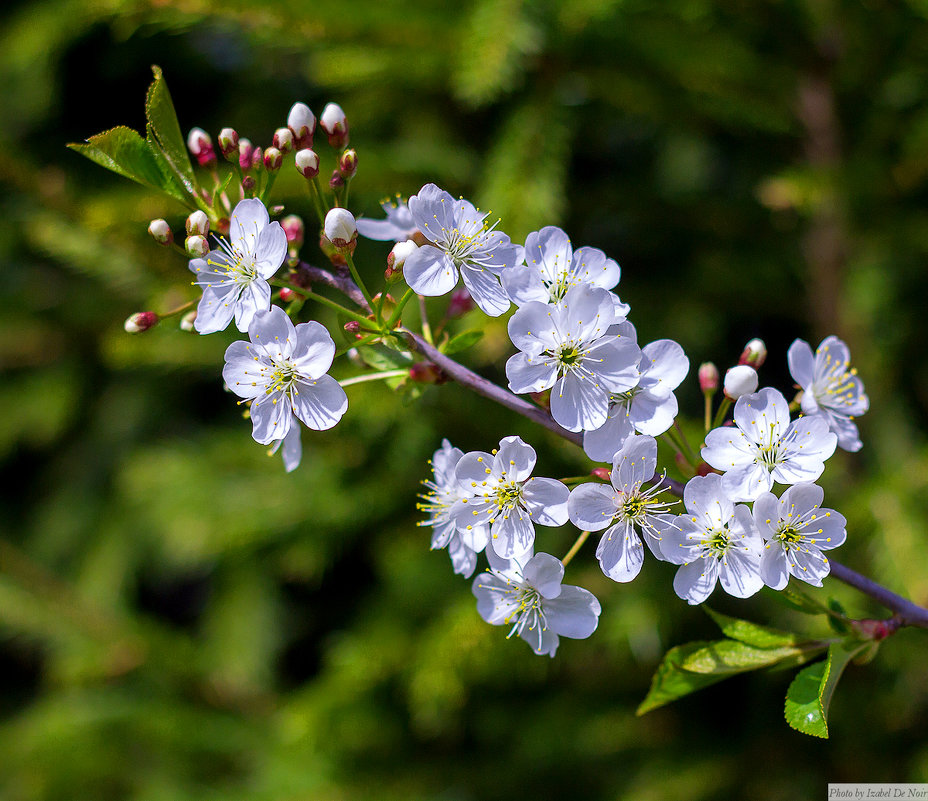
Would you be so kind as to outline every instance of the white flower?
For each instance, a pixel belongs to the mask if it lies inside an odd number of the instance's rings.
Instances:
[[[269,455],[275,454],[280,450],[286,472],[291,472],[299,466],[302,455],[302,448],[300,427],[296,425],[292,425],[288,433],[283,439],[270,443],[272,446],[269,451]]]
[[[765,388],[756,393],[742,396],[735,404],[734,417],[735,427],[725,426],[710,431],[701,453],[704,460],[713,467],[724,472],[722,483],[727,493],[736,501],[752,501],[762,493],[771,489],[775,481],[782,484],[792,484],[815,481],[824,471],[824,461],[834,453],[837,437],[828,430],[827,422],[819,416],[804,416],[790,424],[788,405],[781,393],[771,388]]]
[[[324,234],[337,248],[345,247],[357,237],[357,228],[355,218],[348,210],[336,207],[329,210],[326,215],[324,222]]]
[[[477,305],[490,316],[499,316],[510,308],[510,300],[498,281],[500,272],[516,263],[520,249],[511,243],[509,237],[487,223],[487,214],[479,212],[468,200],[456,200],[433,184],[428,184],[409,200],[409,209],[416,227],[434,247],[424,246],[410,256],[404,267],[404,275],[409,285],[418,295],[439,296],[449,293],[457,284],[459,273]]]
[[[554,226],[548,226],[527,236],[524,251],[525,263],[506,269],[501,276],[501,281],[511,300],[519,307],[528,302],[556,303],[562,299],[570,287],[585,284],[611,290],[618,282],[621,275],[619,265],[597,248],[585,247],[573,251],[570,240],[564,231]],[[617,320],[628,315],[629,307],[613,295]]]
[[[204,258],[190,260],[189,267],[196,275],[196,284],[203,287],[203,295],[198,305],[195,329],[203,335],[225,330],[233,318],[239,331],[248,331],[255,314],[269,309],[271,292],[268,281],[281,266],[287,253],[287,236],[277,221],[270,223],[268,212],[259,199],[247,199],[238,203],[232,213],[228,240],[218,238],[219,249],[209,251]]]
[[[639,376],[638,368],[641,352],[631,337],[606,334],[615,319],[611,293],[601,288],[579,285],[569,289],[560,303],[549,305],[534,301],[526,303],[509,320],[508,329],[511,340],[520,351],[507,361],[506,370],[510,390],[516,393],[539,392],[551,388],[551,414],[559,424],[570,431],[594,430],[606,423],[610,395],[626,392],[637,384]]]
[[[738,365],[727,370],[724,377],[723,388],[726,395],[735,401],[742,396],[756,391],[759,383],[758,375],[755,369],[749,365]]]
[[[691,604],[701,604],[711,593],[720,579],[726,593],[742,599],[751,596],[764,585],[760,575],[760,562],[763,545],[747,506],[742,504],[736,506],[724,491],[720,476],[712,474],[703,477],[697,476],[689,481],[684,490],[684,503],[688,512],[675,518],[674,527],[666,529],[661,543],[663,554],[668,561],[682,565],[676,573],[673,584],[676,594]]]
[[[545,553],[539,553],[527,561],[523,568],[513,562],[508,570],[494,570],[482,573],[474,579],[472,590],[477,600],[478,614],[491,625],[511,625],[507,638],[517,634],[530,644],[536,654],[554,656],[561,636],[577,639],[587,638],[596,630],[601,609],[598,600],[587,590],[571,585],[561,585],[565,568],[559,559]]]
[[[636,432],[652,436],[659,436],[671,427],[678,412],[678,403],[673,392],[688,374],[689,362],[681,346],[670,339],[654,341],[643,348],[639,365],[640,377],[636,386],[625,392],[611,395],[607,422],[597,430],[584,432],[583,449],[591,459],[598,461],[611,461],[614,454],[630,436]]]
[[[838,446],[853,453],[862,447],[854,417],[864,414],[869,409],[869,400],[855,368],[850,367],[850,355],[846,343],[834,336],[828,336],[817,348],[814,357],[809,343],[798,339],[794,341],[788,352],[788,362],[791,375],[802,388],[801,407],[806,415],[821,415],[838,438]]]
[[[458,461],[455,472],[461,494],[451,513],[467,544],[479,552],[489,541],[497,555],[505,559],[524,556],[533,546],[535,535],[534,525],[560,526],[568,521],[567,505],[569,491],[563,483],[549,478],[530,478],[536,462],[535,450],[515,435],[501,440],[499,449],[493,454],[477,451],[466,454]]]
[[[398,197],[396,200],[388,200],[381,203],[382,208],[386,214],[386,219],[380,220],[361,218],[357,220],[357,227],[359,234],[371,240],[403,242],[416,235],[418,229],[406,202]]]
[[[673,525],[673,516],[665,513],[674,502],[660,501],[656,496],[668,487],[658,484],[648,490],[642,489],[642,484],[654,478],[657,462],[657,441],[651,436],[633,436],[627,440],[622,448],[615,454],[611,476],[611,487],[593,483],[581,484],[572,491],[568,503],[569,518],[574,525],[585,531],[596,531],[606,528],[597,548],[596,555],[605,574],[614,581],[623,582],[632,581],[640,572],[644,559],[642,536],[657,559],[664,559],[660,546],[662,532]]]
[[[840,546],[846,539],[846,519],[832,509],[820,507],[825,492],[815,484],[801,483],[788,488],[779,500],[771,493],[764,493],[754,502],[753,515],[757,529],[766,542],[761,562],[761,575],[765,584],[776,590],[781,590],[787,585],[790,575],[815,586],[822,586],[822,579],[830,573],[830,562],[821,552]]]
[[[239,341],[232,343],[226,351],[223,377],[228,387],[241,397],[252,401],[250,409],[254,440],[263,444],[284,440],[290,432],[294,416],[313,430],[323,430],[333,427],[346,411],[348,403],[345,392],[335,379],[326,375],[335,353],[335,344],[323,325],[313,321],[294,326],[287,314],[276,305],[268,311],[257,313],[249,333],[251,342]]]

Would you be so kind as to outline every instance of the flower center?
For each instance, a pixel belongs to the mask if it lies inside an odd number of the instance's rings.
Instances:
[[[787,523],[782,523],[775,533],[775,538],[781,542],[786,548],[798,546],[804,539],[802,532],[797,526]]]
[[[497,513],[510,511],[518,505],[521,499],[523,486],[519,483],[514,481],[499,485],[496,490],[495,499],[495,503],[497,507]]]
[[[703,541],[703,547],[714,556],[719,557],[723,556],[728,550],[731,545],[732,539],[729,531],[725,527],[707,532],[707,536]]]
[[[254,256],[250,253],[244,252],[223,238],[217,237],[219,249],[225,257],[225,261],[217,261],[207,258],[207,262],[217,273],[225,273],[231,281],[238,284],[247,285],[254,281],[258,276]]]
[[[291,362],[287,361],[281,364],[275,364],[276,368],[269,379],[266,390],[266,394],[270,394],[278,391],[285,393],[289,393],[292,385],[300,376],[295,367]]]

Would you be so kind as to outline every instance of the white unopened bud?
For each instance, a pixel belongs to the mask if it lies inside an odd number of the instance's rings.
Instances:
[[[157,325],[160,319],[158,315],[154,312],[149,311],[136,313],[127,318],[124,324],[124,328],[127,333],[140,333],[148,330]]]
[[[168,223],[163,219],[156,219],[151,221],[148,231],[155,241],[163,245],[171,245],[173,242],[173,233]]]
[[[198,235],[205,236],[209,231],[209,217],[201,210],[197,210],[189,215],[186,222],[186,230],[188,235]]]
[[[334,103],[329,103],[325,107],[319,121],[321,126],[328,136],[329,144],[334,147],[345,147],[348,143],[348,123],[345,113],[339,105]]]
[[[197,310],[195,309],[184,314],[180,321],[179,326],[182,331],[194,331],[194,325],[197,315]]]
[[[307,179],[311,179],[318,175],[319,171],[319,160],[318,155],[311,149],[307,148],[298,151],[295,156],[295,164],[298,171]]]
[[[187,142],[188,148],[197,160],[200,166],[206,166],[216,161],[215,154],[213,147],[211,138],[203,129],[195,127],[191,129],[188,135]]]
[[[239,135],[234,129],[226,127],[221,130],[218,137],[218,142],[221,153],[228,160],[232,160],[237,159],[239,143]]]
[[[388,266],[396,270],[400,270],[403,266],[408,257],[418,250],[418,246],[411,240],[396,243],[388,256]]]
[[[767,349],[765,344],[760,338],[754,338],[747,343],[739,359],[739,365],[748,365],[758,369],[763,364],[767,356]]]
[[[307,147],[311,144],[313,135],[316,127],[316,117],[308,106],[301,102],[297,102],[292,107],[288,115],[287,122],[287,126],[292,133],[294,138],[302,146]]]
[[[209,245],[207,239],[202,235],[193,235],[186,238],[185,243],[185,250],[188,255],[193,258],[200,258],[206,256],[209,251]]]
[[[289,128],[280,128],[275,131],[273,138],[273,147],[277,148],[281,153],[286,154],[290,152],[293,148],[294,138],[292,133]]]
[[[757,373],[755,369],[747,365],[740,365],[729,369],[726,373],[723,384],[725,395],[733,400],[737,399],[743,395],[755,392],[758,386],[759,381]]]
[[[282,166],[283,156],[280,150],[275,147],[269,147],[264,151],[263,158],[263,163],[268,172],[276,172]]]
[[[348,247],[357,237],[357,230],[355,218],[350,212],[342,208],[333,208],[326,214],[324,225],[324,234],[334,246],[340,249]]]

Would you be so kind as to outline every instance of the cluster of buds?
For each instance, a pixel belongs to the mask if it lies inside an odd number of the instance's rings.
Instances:
[[[185,224],[187,235],[185,242],[185,251],[192,258],[202,258],[208,253],[210,249],[207,237],[209,230],[209,219],[203,211],[198,210],[189,215]]]

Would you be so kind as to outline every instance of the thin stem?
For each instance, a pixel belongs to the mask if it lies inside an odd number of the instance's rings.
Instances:
[[[896,617],[904,624],[928,629],[928,609],[919,606],[907,599],[894,593],[881,585],[834,560],[829,560],[831,568],[830,575],[864,593],[895,613]]]
[[[732,400],[728,396],[724,396],[722,401],[720,404],[711,428],[716,428],[722,425],[723,421],[724,421],[728,411],[732,404]]]
[[[289,288],[300,295],[308,299],[313,300],[353,319],[370,327],[372,321],[367,318],[323,296],[317,294],[308,289],[299,286],[279,279],[269,282],[274,286]]]
[[[378,323],[382,323],[380,312],[379,308],[375,306],[371,295],[360,276],[354,263],[353,257],[349,249],[345,249],[344,253],[352,278],[361,291],[369,307],[373,309]]]
[[[425,299],[423,295],[418,295],[419,309],[420,311],[421,325],[423,336],[429,345],[434,345],[433,335],[429,324]]]
[[[694,452],[685,434],[681,428],[678,421],[675,418],[674,423],[674,427],[677,432],[679,440],[683,446],[691,465],[696,466],[700,461]]]
[[[407,289],[400,301],[397,305],[385,326],[388,329],[392,329],[400,319],[403,310],[406,305],[414,294],[413,289]]]
[[[171,310],[159,314],[158,316],[163,320],[185,312],[197,305],[199,303],[199,299],[194,299],[183,304]]]
[[[338,382],[343,387],[366,382],[378,380],[383,380],[391,378],[407,377],[409,374],[409,369],[397,369],[395,370],[366,374],[343,380]]]
[[[588,531],[582,531],[570,549],[561,561],[565,567],[570,562],[589,536],[590,532]]]
[[[706,393],[704,397],[704,425],[706,434],[711,430],[712,414],[712,397],[710,394]]]

